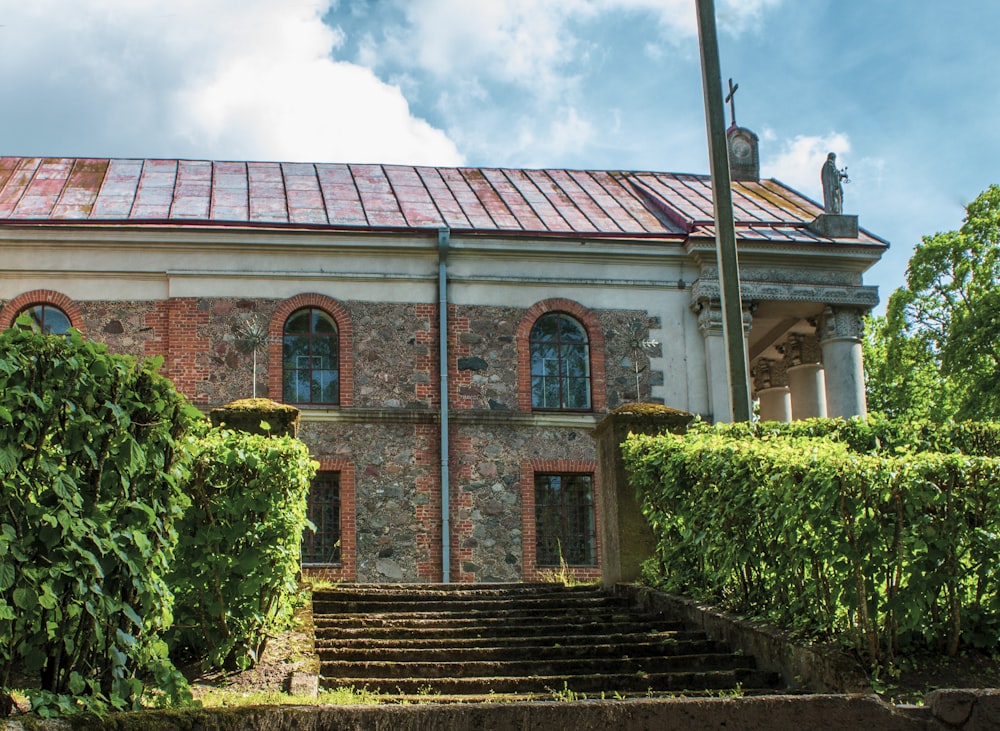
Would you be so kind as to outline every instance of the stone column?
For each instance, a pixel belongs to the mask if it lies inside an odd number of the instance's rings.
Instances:
[[[663,406],[648,404],[627,404],[606,416],[591,433],[597,443],[600,513],[602,585],[609,588],[620,582],[635,582],[641,578],[641,564],[654,555],[656,539],[640,508],[641,499],[629,484],[622,454],[621,445],[629,434],[683,433],[694,418],[693,414]]]
[[[761,421],[769,421],[790,422],[792,417],[792,410],[790,390],[787,383],[787,375],[784,362],[772,359],[760,359],[753,369],[754,388],[759,402],[759,414]]]
[[[782,346],[791,400],[791,419],[796,420],[827,416],[826,391],[821,349],[815,335],[792,334],[787,342]]]
[[[863,321],[863,311],[852,308],[827,308],[820,321],[820,342],[826,375],[825,387],[828,415],[835,418],[839,417],[866,416],[867,412],[862,353]]]
[[[722,313],[719,304],[703,301],[696,305],[698,316],[698,326],[705,340],[705,353],[708,383],[709,401],[713,422],[728,422],[732,413],[728,366],[728,356],[723,332]],[[752,317],[750,312],[744,308],[743,313],[744,337],[746,338],[750,328]]]

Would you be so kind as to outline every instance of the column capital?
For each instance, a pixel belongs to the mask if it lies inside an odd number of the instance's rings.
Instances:
[[[839,307],[827,307],[820,319],[818,329],[820,341],[824,342],[837,339],[844,339],[861,342],[863,337],[864,329],[863,318],[867,311],[855,308]]]
[[[787,366],[784,360],[779,360],[767,358],[762,358],[755,363],[751,372],[753,379],[755,392],[776,387],[784,387],[788,385],[787,372]]]
[[[691,304],[691,309],[697,316],[699,329],[703,335],[723,335],[723,315],[720,302],[713,300],[700,300]],[[742,306],[742,316],[744,336],[748,335],[752,326],[753,312],[757,307],[745,301]]]
[[[786,342],[777,347],[784,356],[785,369],[806,364],[821,364],[823,360],[819,340],[815,335],[808,334],[792,333]]]

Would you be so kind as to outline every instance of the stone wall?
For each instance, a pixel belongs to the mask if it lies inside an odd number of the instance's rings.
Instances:
[[[452,508],[453,532],[457,539],[455,567],[457,581],[513,581],[535,578],[533,524],[525,526],[524,492],[534,489],[530,464],[548,464],[555,470],[559,462],[572,462],[592,472],[596,449],[586,430],[565,428],[527,428],[498,422],[461,425],[452,440]]]
[[[356,514],[342,517],[354,523],[349,565],[331,569],[331,578],[369,582],[441,581],[438,323],[436,304],[340,301],[311,296],[336,306],[344,336],[340,363],[352,366],[351,380],[344,380],[343,409],[305,409],[300,435],[320,461],[351,467],[349,490]],[[595,472],[595,449],[585,427],[545,426],[552,421],[526,414],[523,364],[530,318],[540,303],[529,307],[451,305],[449,338],[451,414],[452,579],[462,581],[513,581],[535,577],[532,468]],[[257,396],[280,400],[281,393],[268,393],[281,380],[269,371],[279,367],[281,320],[294,301],[243,297],[177,298],[161,301],[89,301],[73,303],[87,337],[107,343],[111,351],[139,356],[165,356],[163,371],[197,406],[208,408],[253,395],[253,355],[240,335],[250,320],[271,332],[270,343],[257,351]],[[605,391],[595,402],[609,409],[636,398],[635,353],[630,343],[658,324],[640,310],[600,310],[586,315],[597,330],[591,359],[603,368]],[[651,376],[646,355],[640,355],[640,392],[647,396]],[[598,569],[583,569],[588,578]]]
[[[433,516],[441,501],[438,491],[438,439],[436,427],[426,423],[335,423],[303,421],[299,437],[308,444],[317,459],[346,460],[354,464],[354,484],[356,559],[354,573],[358,582],[407,582],[440,580],[440,528]]]

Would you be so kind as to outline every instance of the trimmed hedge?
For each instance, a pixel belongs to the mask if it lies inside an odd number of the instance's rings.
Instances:
[[[212,428],[193,445],[194,459],[186,488],[191,504],[179,526],[178,558],[168,579],[175,593],[175,625],[168,638],[173,649],[202,658],[216,667],[243,668],[255,665],[269,638],[290,620],[297,594],[302,533],[307,524],[306,498],[317,466],[303,443],[289,436],[276,437]]]
[[[1000,575],[995,564],[1000,551],[1000,460],[956,450],[994,452],[996,425],[915,426],[908,441],[908,424],[815,421],[788,425],[730,425],[695,429],[683,436],[630,437],[623,446],[633,485],[642,493],[644,511],[658,539],[657,555],[649,568],[649,580],[665,589],[719,602],[735,610],[763,616],[813,635],[844,638],[874,661],[889,659],[897,652],[918,647],[942,649],[954,655],[963,644],[1000,651]],[[949,452],[907,451],[907,441],[939,447]]]

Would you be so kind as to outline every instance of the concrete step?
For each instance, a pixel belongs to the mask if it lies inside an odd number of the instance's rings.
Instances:
[[[558,676],[570,681],[579,675],[627,676],[627,675],[725,671],[755,668],[754,659],[730,653],[694,654],[693,655],[632,657],[579,657],[564,659],[548,659],[536,658],[493,661],[484,659],[472,660],[431,662],[367,661],[334,661],[321,658],[321,675],[336,678],[349,674],[357,678],[400,678],[415,677],[425,679]]]
[[[531,648],[541,645],[588,646],[595,642],[602,642],[615,646],[652,641],[681,644],[710,642],[703,631],[649,631],[645,628],[639,632],[630,633],[578,634],[561,634],[519,635],[507,637],[491,636],[456,637],[452,635],[429,638],[400,637],[374,638],[362,633],[349,637],[336,636],[316,639],[316,649],[358,649],[364,651],[379,649],[383,651],[395,648],[400,650],[445,649],[455,649],[489,647],[512,647]]]
[[[654,641],[610,642],[605,637],[593,642],[562,643],[557,637],[556,641],[532,644],[498,646],[490,640],[484,640],[481,644],[469,646],[409,647],[388,646],[379,648],[378,660],[383,662],[412,663],[474,662],[483,660],[498,661],[529,657],[535,660],[567,660],[577,658],[641,658],[725,653],[727,649],[724,644],[709,640],[674,642]],[[358,646],[344,648],[317,644],[317,653],[322,661],[365,662],[372,660],[374,648]]]
[[[594,587],[571,588],[538,584],[518,585],[353,586],[314,594],[314,620],[323,687],[353,686],[389,694],[462,696],[492,694],[551,694],[566,691],[594,694],[699,693],[741,689],[747,691],[772,687],[778,678],[757,670],[753,658],[729,652],[727,647],[658,614],[643,613]]]
[[[479,613],[518,612],[524,614],[554,612],[589,611],[593,609],[615,609],[622,610],[628,607],[627,599],[605,595],[549,595],[542,597],[520,596],[497,598],[489,596],[473,597],[465,595],[459,597],[445,597],[432,601],[411,597],[347,598],[313,597],[314,613],[325,614],[364,613],[376,614],[389,612],[444,613],[448,612]]]
[[[566,635],[598,637],[608,635],[622,635],[639,634],[653,630],[671,632],[683,630],[683,625],[671,622],[663,622],[656,625],[640,622],[595,622],[529,623],[483,622],[479,623],[447,623],[437,626],[405,624],[391,624],[387,626],[359,624],[346,627],[321,625],[316,627],[315,634],[317,641],[331,639],[408,640],[465,639],[491,640],[497,638],[528,638],[556,636],[562,630]]]
[[[338,598],[385,597],[408,597],[415,600],[433,601],[447,597],[470,596],[476,597],[491,596],[496,598],[521,596],[538,597],[549,595],[567,596],[605,594],[597,584],[586,584],[572,587],[550,582],[527,582],[529,583],[426,584],[346,584],[330,589],[318,589],[313,592],[314,598],[334,597]]]
[[[389,694],[399,693],[429,696],[434,694],[455,695],[517,693],[548,693],[568,691],[612,696],[616,693],[627,694],[675,693],[698,694],[708,691],[737,692],[774,687],[776,680],[774,674],[758,670],[739,669],[735,670],[704,672],[681,672],[657,674],[640,673],[621,675],[598,674],[566,676],[561,675],[528,677],[461,677],[439,678],[408,677],[384,678],[346,677],[320,677],[323,688],[351,687]]]

